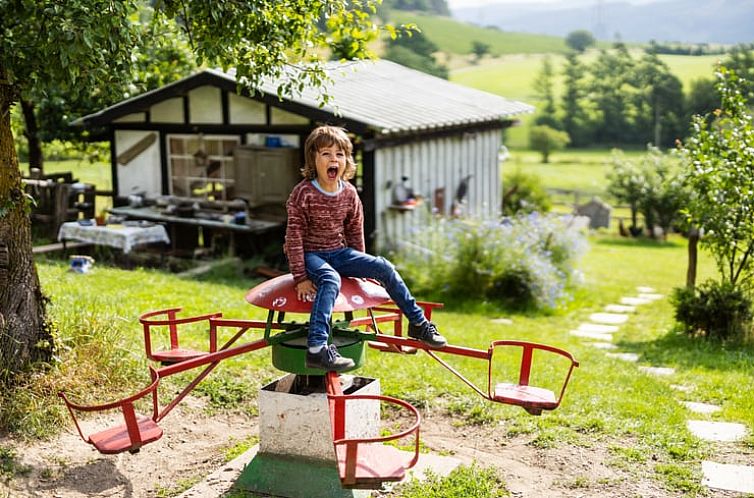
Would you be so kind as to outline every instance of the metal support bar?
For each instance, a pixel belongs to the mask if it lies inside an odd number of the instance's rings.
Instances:
[[[466,378],[458,371],[446,362],[437,356],[433,351],[429,350],[425,350],[428,355],[434,359],[452,373],[465,383],[484,398],[489,399],[488,395],[485,393],[469,380]]]

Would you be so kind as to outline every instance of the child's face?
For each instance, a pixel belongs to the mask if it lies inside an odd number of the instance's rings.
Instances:
[[[337,190],[338,181],[345,172],[346,164],[346,152],[336,145],[331,146],[321,148],[317,151],[315,163],[318,183],[325,188],[329,187]]]

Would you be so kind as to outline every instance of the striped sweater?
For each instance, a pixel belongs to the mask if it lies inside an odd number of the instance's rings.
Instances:
[[[361,251],[365,251],[363,224],[363,207],[355,187],[347,182],[343,182],[343,187],[338,194],[331,196],[325,194],[316,188],[310,180],[304,180],[294,187],[287,201],[287,225],[284,248],[295,282],[299,282],[307,278],[303,253],[314,251],[330,251],[348,247]]]

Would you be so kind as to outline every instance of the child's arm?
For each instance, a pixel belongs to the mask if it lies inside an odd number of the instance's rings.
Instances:
[[[345,221],[345,228],[344,233],[347,246],[361,252],[365,252],[364,225],[363,206],[354,188],[353,193],[354,200],[351,211]]]
[[[308,278],[305,267],[303,243],[303,238],[306,227],[306,219],[302,207],[298,205],[292,194],[287,203],[287,224],[285,238],[285,251],[288,261],[290,270],[296,283],[302,282]]]

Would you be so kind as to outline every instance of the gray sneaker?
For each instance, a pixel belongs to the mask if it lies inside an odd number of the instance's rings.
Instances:
[[[317,353],[312,353],[307,350],[305,362],[306,368],[315,369],[321,369],[327,371],[332,371],[341,372],[355,367],[355,363],[352,359],[343,357],[339,354],[335,345],[331,344],[324,347]]]
[[[418,340],[426,344],[431,348],[441,348],[447,346],[447,341],[437,330],[435,324],[429,321],[426,321],[420,325],[409,324],[408,335],[410,337]]]

